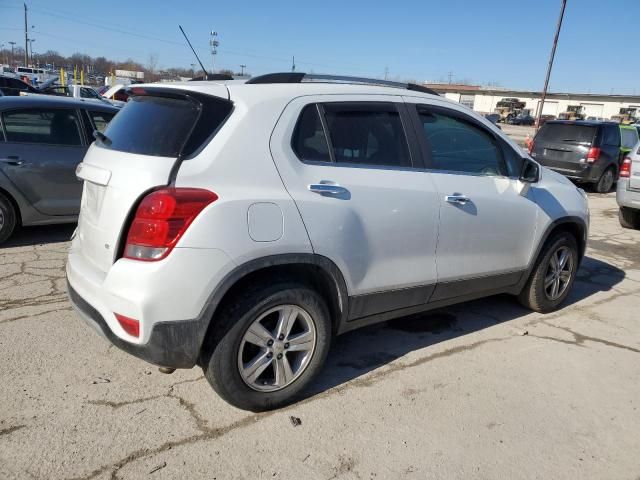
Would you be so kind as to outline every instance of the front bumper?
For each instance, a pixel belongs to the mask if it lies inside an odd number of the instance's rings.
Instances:
[[[67,287],[70,301],[73,307],[90,326],[114,345],[124,351],[148,362],[160,366],[174,368],[192,368],[197,362],[199,353],[207,326],[203,319],[189,320],[184,320],[173,322],[163,322],[155,324],[152,329],[148,341],[144,344],[134,344],[122,339],[114,334],[101,314],[76,292],[67,280]]]

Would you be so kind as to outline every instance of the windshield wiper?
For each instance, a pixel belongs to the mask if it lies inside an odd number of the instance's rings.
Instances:
[[[106,135],[101,132],[97,130],[93,130],[93,137],[96,139],[101,141],[104,145],[109,146],[113,143],[112,142]]]

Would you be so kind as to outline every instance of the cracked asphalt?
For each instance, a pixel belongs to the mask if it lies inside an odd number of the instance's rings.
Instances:
[[[0,252],[0,478],[151,479],[188,478],[227,479],[327,479],[524,478],[639,479],[640,464],[640,233],[619,227],[614,195],[590,195],[592,218],[589,248],[569,300],[563,309],[548,316],[527,312],[508,296],[499,296],[357,330],[335,340],[328,364],[304,401],[279,411],[255,415],[229,407],[212,392],[199,369],[177,371],[170,376],[108,345],[77,317],[66,300],[64,273],[65,253],[73,226],[25,229]]]

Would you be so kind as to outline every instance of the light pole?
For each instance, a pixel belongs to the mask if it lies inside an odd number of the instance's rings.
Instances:
[[[29,40],[30,53],[31,57],[31,62],[34,67],[35,67],[34,61],[33,46],[33,42],[37,41],[31,37]]]
[[[195,77],[195,69],[196,65],[195,63],[191,63],[191,68],[192,78]]]
[[[238,66],[242,67],[241,68],[241,76],[244,76],[244,70],[246,67],[246,65],[242,64]]]
[[[556,31],[552,48],[549,60],[545,81],[538,112],[535,124],[536,132],[540,127],[540,121],[542,114],[545,100],[547,93],[549,81],[554,59],[556,49],[561,28],[564,14],[566,6],[567,0],[562,0],[561,11],[558,20]]]
[[[13,65],[15,64],[14,51],[14,47],[16,43],[15,41],[9,41],[11,42],[7,42],[11,45],[11,65]]]
[[[217,40],[218,34],[216,31],[211,31],[210,36],[210,43],[212,59],[212,73],[215,73],[215,56],[217,53],[217,48],[219,45],[219,41]],[[206,76],[206,71],[205,74]]]

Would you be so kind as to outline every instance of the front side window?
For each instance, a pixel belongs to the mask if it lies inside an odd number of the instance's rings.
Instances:
[[[6,112],[2,114],[4,130],[7,142],[45,144],[67,146],[78,146],[82,144],[79,119],[75,110],[63,109],[26,109]]]
[[[328,132],[332,148],[333,159],[336,163],[357,164],[372,166],[407,167],[412,167],[407,140],[399,113],[395,106],[390,103],[343,104],[337,103],[323,104]]]
[[[506,173],[502,166],[500,149],[493,137],[479,127],[456,116],[451,116],[432,109],[418,107],[419,120],[422,126],[430,156],[431,163],[430,168],[438,170],[461,172],[484,175],[501,175]]]

